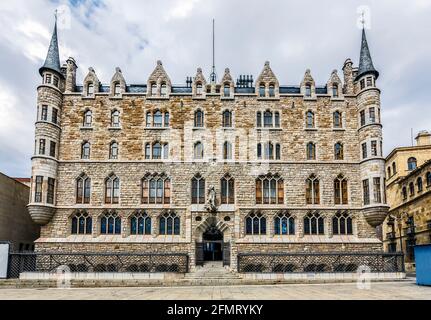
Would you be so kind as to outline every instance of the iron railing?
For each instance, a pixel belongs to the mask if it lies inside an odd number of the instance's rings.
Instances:
[[[348,273],[357,272],[361,267],[365,267],[373,273],[384,272],[404,272],[404,257],[402,253],[321,253],[314,254],[312,253],[298,253],[286,254],[271,253],[267,254],[238,254],[238,272],[241,273],[335,273]]]
[[[131,254],[127,253],[119,254],[96,254],[92,253],[76,254],[48,253],[12,253],[9,255],[8,278],[19,278],[20,274],[24,272],[55,272],[60,267],[67,267],[73,273],[189,273],[189,258],[187,254]]]

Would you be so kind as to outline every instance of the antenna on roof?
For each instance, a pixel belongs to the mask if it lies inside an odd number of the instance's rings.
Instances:
[[[215,19],[213,19],[213,23],[212,30],[213,31],[212,36],[212,71],[210,77],[210,82],[213,84],[215,84],[217,80],[216,70],[215,65]]]

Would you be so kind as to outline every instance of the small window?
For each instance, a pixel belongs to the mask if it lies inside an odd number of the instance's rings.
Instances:
[[[339,89],[338,84],[334,83],[332,87],[332,94],[334,98],[338,98],[339,96]]]
[[[311,89],[311,85],[310,84],[306,84],[305,89],[305,96],[307,97],[311,97],[312,95]]]
[[[41,119],[43,121],[47,121],[48,117],[48,106],[44,105],[42,106]]]
[[[362,143],[361,148],[362,146],[362,157],[363,159],[367,159],[368,157],[367,147],[367,143]]]
[[[42,195],[43,177],[41,176],[36,176],[35,183],[35,203],[41,203],[42,201]]]
[[[407,194],[407,188],[405,187],[403,187],[402,192],[403,199],[404,201],[407,200],[408,195]]]
[[[203,144],[201,142],[197,142],[194,146],[194,159],[198,160],[202,160],[204,157],[204,151]]]
[[[257,128],[261,128],[262,126],[262,114],[261,112],[257,112],[256,117],[256,124]]]
[[[57,124],[58,124],[58,109],[54,108],[52,108],[52,123]]]
[[[169,112],[165,112],[164,117],[164,126],[165,128],[169,128],[170,124],[170,114]]]
[[[417,185],[418,191],[419,193],[423,191],[423,182],[421,177],[418,177],[417,181]]]
[[[84,114],[84,118],[83,125],[84,127],[89,128],[92,126],[92,112],[89,110],[87,110]]]
[[[232,160],[232,144],[229,142],[225,142],[223,145],[223,160]]]
[[[52,80],[52,75],[50,74],[46,74],[45,79],[45,83],[47,84],[51,84]]]
[[[257,146],[257,156],[258,160],[261,160],[262,158],[262,144],[259,143]]]
[[[223,112],[223,127],[226,128],[231,128],[232,126],[232,112],[228,110],[227,110]]]
[[[49,178],[48,179],[47,197],[47,203],[50,204],[54,204],[55,185],[55,179]]]
[[[414,157],[408,159],[408,170],[411,171],[415,170],[417,167],[417,162],[416,158],[412,158]]]
[[[372,106],[369,110],[370,119],[370,123],[376,123],[376,117],[375,108],[373,107]]]
[[[84,142],[82,145],[81,158],[85,160],[91,159],[90,158],[90,143],[88,142]]]
[[[371,141],[371,156],[373,157],[377,157],[378,155],[377,145],[377,141]]]
[[[275,112],[274,114],[274,118],[275,126],[276,128],[280,128],[280,114],[279,112]]]
[[[265,97],[266,95],[266,89],[265,84],[261,84],[259,88],[259,96],[261,97]]]
[[[312,111],[308,111],[306,114],[306,127],[307,129],[311,129],[315,127],[315,117],[313,112]]]
[[[336,129],[342,128],[342,116],[341,112],[337,111],[333,113],[333,124]]]
[[[365,79],[362,79],[360,82],[360,88],[361,90],[365,89]]]
[[[157,84],[153,83],[152,85],[151,83],[151,96],[157,96]]]
[[[87,96],[91,96],[94,95],[94,85],[91,83],[90,82],[87,86]]]
[[[55,87],[59,87],[59,78],[56,76],[54,76],[53,79],[53,84]]]
[[[361,126],[365,126],[366,125],[366,121],[365,112],[363,109],[360,113],[360,120]]]
[[[115,83],[114,88],[114,95],[116,96],[120,96],[121,94],[121,87],[120,83]]]
[[[120,126],[120,112],[118,110],[114,110],[111,115],[111,126],[115,128],[121,127]]]
[[[39,155],[45,155],[46,143],[46,139],[40,139],[39,142]]]
[[[311,142],[307,144],[307,160],[316,160],[316,145],[313,143]]]
[[[343,144],[339,142],[340,143],[335,144],[334,150],[335,154],[335,160],[343,160],[344,158],[344,149]]]
[[[377,177],[378,178],[373,178],[374,197],[374,202],[377,203],[382,203],[382,199],[381,184],[381,178]],[[413,190],[414,192],[414,188],[413,186]]]
[[[275,97],[275,87],[272,83],[269,87],[269,97]]]
[[[118,159],[118,152],[119,148],[118,147],[118,143],[116,142],[112,142],[110,145],[110,152],[109,157],[111,160],[115,160]]]
[[[225,84],[224,87],[224,97],[230,97],[231,93],[230,86],[229,84]]]
[[[430,187],[431,185],[431,172],[427,172],[426,176],[427,186],[428,187]]]
[[[55,159],[56,155],[56,142],[50,141],[50,157],[54,157]]]
[[[367,179],[368,180],[363,180],[363,195],[364,205],[369,205],[370,203],[370,195],[369,180]]]
[[[392,165],[392,169],[394,176],[397,172],[397,167],[395,161]]]
[[[372,87],[373,85],[373,78],[371,77],[367,77],[367,87]]]
[[[167,87],[166,83],[162,83],[161,88],[161,95],[162,97],[166,97],[167,95]]]
[[[196,86],[196,95],[198,96],[202,96],[203,92],[203,85],[199,83]]]
[[[194,127],[197,128],[203,128],[204,126],[204,114],[201,110],[197,110],[195,113],[194,122]]]
[[[151,112],[147,112],[146,117],[146,127],[148,128],[152,127],[152,114]]]

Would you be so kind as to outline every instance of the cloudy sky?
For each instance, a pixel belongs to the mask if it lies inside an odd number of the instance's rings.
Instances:
[[[324,0],[320,1],[260,0],[40,0],[2,0],[0,6],[0,171],[11,176],[27,177],[31,175],[31,156],[33,151],[36,110],[36,88],[41,80],[37,70],[44,62],[52,31],[55,9],[70,11],[70,16],[61,14],[59,35],[61,60],[73,55],[79,66],[78,82],[81,82],[89,67],[93,66],[102,82],[108,83],[117,66],[121,67],[128,83],[145,83],[157,60],[161,59],[174,84],[183,84],[187,75],[192,77],[200,66],[208,76],[211,65],[211,19],[216,18],[217,40],[216,62],[218,73],[222,74],[225,67],[229,67],[235,77],[241,74],[259,75],[265,61],[269,60],[281,83],[298,86],[306,69],[310,68],[317,84],[326,84],[332,70],[341,68],[346,58],[351,58],[357,65],[360,45],[360,31],[357,26],[359,6],[368,6],[371,17],[368,39],[376,68],[382,73],[378,84],[382,90],[382,114],[384,123],[385,153],[389,153],[394,147],[411,145],[411,131],[431,130],[431,81],[428,73],[431,69],[431,45],[429,34],[431,27],[431,0],[384,0],[366,1]]]

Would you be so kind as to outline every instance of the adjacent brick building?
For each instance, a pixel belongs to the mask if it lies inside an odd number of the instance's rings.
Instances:
[[[382,123],[380,115],[380,91],[377,86],[378,72],[374,69],[365,34],[363,30],[359,69],[348,58],[342,67],[342,79],[335,70],[325,85],[317,86],[309,69],[299,85],[288,86],[280,84],[268,61],[255,82],[252,76],[241,76],[235,81],[228,68],[220,81],[207,81],[201,69],[182,86],[174,86],[160,60],[144,85],[127,84],[119,67],[108,85],[103,85],[91,67],[81,86],[77,84],[75,59],[70,58],[60,67],[56,27],[45,64],[40,70],[43,82],[38,88],[35,152],[33,159],[31,202],[28,209],[34,220],[42,226],[41,238],[37,242],[37,251],[72,252],[127,252],[188,253],[191,268],[205,260],[224,260],[235,268],[238,253],[264,252],[378,252],[383,249],[375,230],[386,217],[388,209],[384,195],[385,161],[382,155]]]

